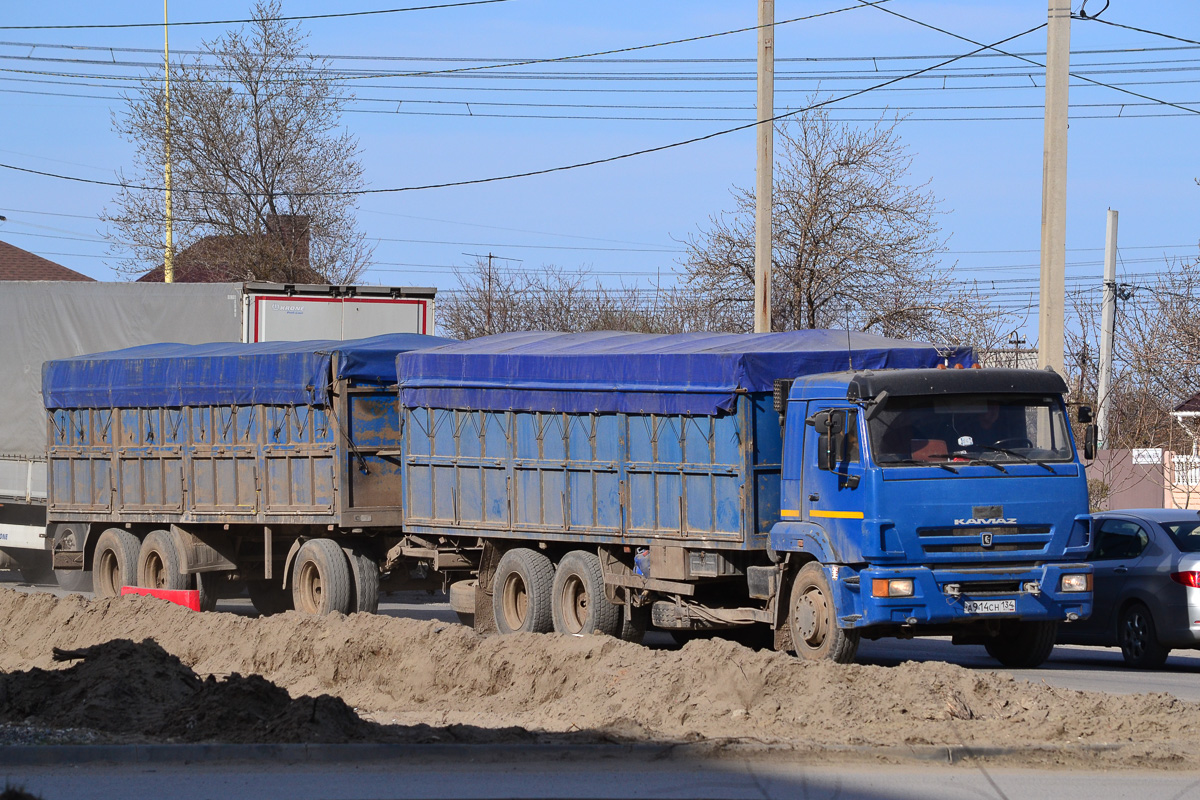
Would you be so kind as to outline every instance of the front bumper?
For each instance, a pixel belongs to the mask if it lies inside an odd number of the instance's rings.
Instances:
[[[1092,592],[1060,592],[1062,574],[1092,574],[1089,564],[1060,564],[1056,563],[1006,569],[978,569],[911,567],[888,568],[868,567],[859,571],[849,567],[829,567],[831,584],[838,595],[839,625],[846,628],[974,624],[990,621],[1065,621],[1088,618],[1092,611]],[[912,579],[913,595],[909,597],[874,597],[871,593],[872,581],[879,580]],[[1013,611],[1001,613],[967,613],[967,601],[1012,600]],[[959,586],[958,594],[947,592],[946,586]],[[1031,583],[1037,583],[1037,592],[1025,589]]]

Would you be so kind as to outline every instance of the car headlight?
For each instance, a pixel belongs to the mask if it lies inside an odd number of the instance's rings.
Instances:
[[[1062,574],[1060,585],[1060,590],[1065,593],[1072,592],[1090,592],[1092,589],[1092,574]]]

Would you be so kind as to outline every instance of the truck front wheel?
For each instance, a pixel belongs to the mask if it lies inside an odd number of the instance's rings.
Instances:
[[[493,606],[497,631],[502,634],[522,632],[544,633],[553,630],[551,607],[552,588],[554,580],[554,566],[545,555],[527,548],[514,548],[504,553],[498,564],[494,578]]]
[[[818,661],[826,660],[838,663],[851,663],[855,658],[860,637],[857,630],[840,628],[837,624],[837,617],[830,586],[821,565],[814,561],[804,565],[796,575],[792,585],[789,608],[789,623],[791,635],[797,656],[805,660]]]
[[[122,529],[110,528],[102,533],[97,543],[93,560],[93,590],[97,599],[116,597],[120,595],[123,587],[136,585],[140,542],[134,535]]]
[[[1057,622],[1012,622],[1002,625],[998,635],[985,641],[985,650],[1004,666],[1011,668],[1031,668],[1039,666],[1049,657],[1054,646],[1057,630]]]

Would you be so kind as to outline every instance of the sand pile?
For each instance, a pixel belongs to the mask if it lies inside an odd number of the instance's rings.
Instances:
[[[1121,696],[1058,689],[941,663],[908,663],[893,667],[801,663],[788,655],[753,651],[723,640],[697,640],[678,651],[656,651],[608,638],[531,635],[482,638],[463,626],[369,615],[306,617],[294,612],[256,620],[228,614],[198,614],[150,598],[130,597],[100,602],[0,590],[0,670],[56,669],[50,648],[80,649],[117,639],[152,639],[178,662],[153,661],[163,702],[183,702],[201,734],[160,726],[154,735],[220,739],[223,718],[282,687],[294,698],[326,694],[332,720],[335,697],[377,721],[417,727],[421,740],[513,740],[532,730],[539,738],[582,731],[587,738],[656,741],[736,740],[793,746],[927,744],[988,747],[1121,744],[1126,761],[1200,764],[1200,749],[1193,745],[1200,706],[1164,694]],[[132,702],[129,677],[115,672],[110,680],[80,691],[77,706],[93,695],[99,704],[119,708]],[[262,723],[249,740],[326,740],[284,738],[290,724],[268,736],[277,705],[254,714]],[[303,698],[278,713],[302,716],[314,701]],[[353,741],[360,731],[350,723],[340,734]],[[215,676],[197,688],[198,676]],[[374,728],[367,737],[391,735]]]

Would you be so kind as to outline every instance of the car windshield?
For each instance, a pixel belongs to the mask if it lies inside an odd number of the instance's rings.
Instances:
[[[1160,523],[1167,531],[1179,550],[1183,552],[1200,552],[1200,519],[1189,521]]]
[[[996,395],[944,395],[931,396],[891,397],[869,422],[870,441],[875,462],[882,464],[917,465],[927,463],[981,462],[992,463],[1039,463],[1072,461],[1074,456],[1064,412],[1058,397],[1048,396]]]

